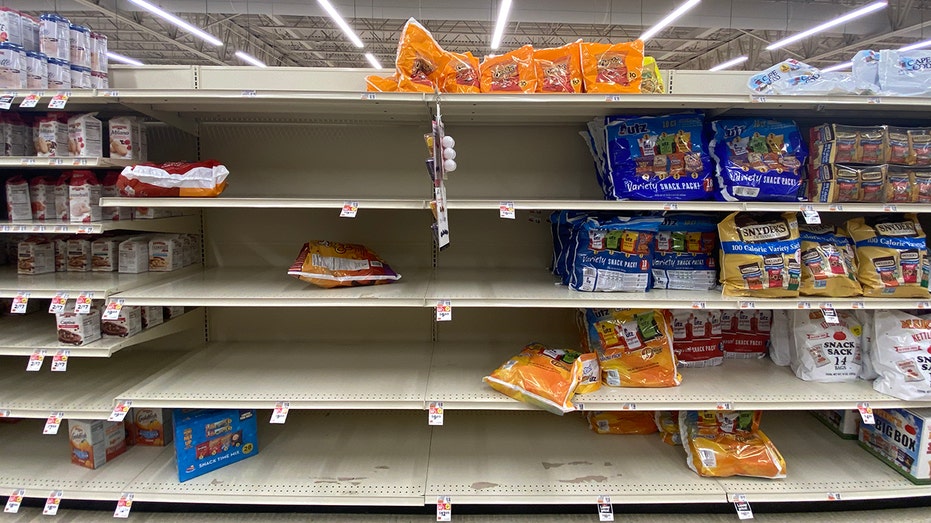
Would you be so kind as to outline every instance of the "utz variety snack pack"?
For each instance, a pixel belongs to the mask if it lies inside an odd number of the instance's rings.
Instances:
[[[716,258],[717,236],[717,220],[713,217],[708,216],[677,214],[667,214],[663,219],[655,238],[653,268],[654,288],[693,290],[707,290],[713,288],[717,281],[717,263]]]
[[[741,309],[739,310],[721,310],[722,347],[726,359],[756,359],[765,357],[771,337],[774,310]]]
[[[724,357],[721,311],[709,309],[698,309],[694,310],[676,310],[670,311],[672,316],[673,347],[679,367],[706,367],[720,365]]]
[[[807,148],[795,122],[764,119],[735,119],[731,120],[719,120],[712,122],[714,135],[709,148],[717,164],[717,198],[728,201],[799,201],[804,175],[803,168],[807,158]]]
[[[761,213],[740,212],[730,214],[717,226],[721,243],[721,279],[724,296],[781,297],[795,297],[799,296],[800,276],[800,252],[799,229],[795,213]]]
[[[653,240],[662,219],[649,217],[619,217],[600,219],[589,217],[573,231],[573,239],[570,243],[571,252],[568,258],[569,286],[573,289],[583,291],[614,292],[643,292],[652,288],[652,276]]]
[[[588,346],[594,349],[598,356],[603,384],[614,387],[644,387],[649,388],[678,386],[682,381],[677,369],[676,357],[673,348],[673,335],[667,311],[647,309],[588,309],[585,314],[585,324]]]
[[[773,479],[786,478],[786,462],[775,446],[759,428],[761,411],[739,411],[717,410],[713,411],[680,411],[679,422],[682,443],[686,451],[688,467],[703,477],[719,477],[746,476]]]

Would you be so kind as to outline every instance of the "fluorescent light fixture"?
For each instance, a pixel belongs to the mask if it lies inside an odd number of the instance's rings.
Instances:
[[[748,60],[748,56],[741,56],[717,65],[709,69],[709,71],[717,71],[729,68],[742,63]]]
[[[243,61],[255,66],[263,68],[268,67],[265,63],[250,55],[242,51],[236,51],[234,55]]]
[[[107,56],[110,60],[130,65],[139,66],[145,65],[140,61],[114,52],[107,52]]]
[[[903,47],[898,50],[901,51],[907,51],[925,48],[927,47],[931,47],[931,40],[927,40],[908,45]]]
[[[365,53],[364,55],[367,60],[371,65],[373,67],[377,69],[383,69],[382,65],[372,53]]]
[[[144,0],[129,0],[130,2],[171,23],[196,36],[215,46],[223,46],[222,42],[212,35],[196,27],[174,15]]]
[[[820,69],[821,72],[831,72],[838,71],[846,69],[851,68],[853,64],[853,61],[849,61],[847,62],[841,63]]]
[[[766,47],[766,50],[774,50],[834,27],[884,8],[889,4],[886,0],[882,0],[869,4],[830,21],[773,43]]]
[[[348,39],[358,48],[363,48],[364,44],[347,23],[340,15],[332,4],[327,0],[317,0],[319,5],[326,11],[331,18],[343,32]]]
[[[639,38],[640,40],[645,41],[652,37],[667,26],[697,5],[702,0],[687,0],[686,2],[677,8],[671,13],[643,33]]]
[[[496,50],[500,46],[504,30],[507,24],[507,20],[512,2],[511,0],[501,0],[499,8],[498,16],[492,36],[491,44],[490,45],[491,49]]]

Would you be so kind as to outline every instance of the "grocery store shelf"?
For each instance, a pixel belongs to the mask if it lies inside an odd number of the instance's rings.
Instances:
[[[0,221],[0,233],[55,233],[78,234],[98,234],[108,231],[124,230],[137,231],[175,233],[200,233],[200,217],[196,215],[174,217],[153,219],[106,221],[87,223],[77,223],[54,221]]]
[[[145,330],[138,334],[127,338],[113,337],[106,337],[82,346],[64,344],[58,341],[54,315],[38,312],[21,318],[13,317],[0,321],[0,356],[30,356],[35,350],[46,349],[50,358],[57,350],[70,350],[70,358],[85,357],[109,357],[120,350],[147,342],[176,333],[203,328],[205,316],[203,309],[198,309]]]
[[[66,372],[49,372],[52,354],[47,355],[43,370],[36,372],[26,372],[26,361],[21,361],[22,365],[4,365],[0,370],[0,410],[10,410],[8,417],[19,418],[46,418],[53,412],[64,412],[64,418],[83,419],[106,419],[115,405],[120,393],[173,362],[184,353],[174,351],[147,350],[130,352],[117,358],[89,360],[85,359],[69,359]]]
[[[357,201],[359,210],[372,209],[423,209],[428,208],[428,201],[423,199],[367,199],[349,198],[345,199],[323,198],[291,198],[287,197],[247,198],[225,197],[221,196],[214,198],[123,198],[111,197],[101,198],[101,207],[137,206],[155,208],[296,208],[341,209],[347,201]]]
[[[404,271],[399,281],[382,285],[327,289],[319,288],[288,275],[286,268],[264,268],[212,268],[174,277],[148,285],[135,287],[118,295],[126,305],[207,306],[346,306],[423,307],[426,290],[429,279],[429,272]]]
[[[115,169],[133,165],[138,162],[132,160],[116,159],[101,157],[38,157],[8,156],[6,157],[0,157],[0,168],[10,167],[43,169],[54,168],[72,169],[77,167],[92,168],[106,168]]]
[[[104,299],[115,293],[141,286],[163,281],[177,279],[192,273],[198,273],[202,270],[198,265],[171,272],[151,272],[136,274],[128,274],[113,272],[60,272],[37,275],[18,275],[15,267],[0,267],[0,297],[14,297],[20,292],[29,292],[31,298],[51,298],[61,291],[76,297],[81,292],[94,292],[93,299]],[[150,305],[161,305],[159,302]]]
[[[291,409],[374,409],[423,409],[425,388],[432,349],[431,343],[364,343],[346,344],[274,343],[239,343],[212,343],[205,349],[168,367],[141,383],[120,394],[120,399],[131,399],[136,406],[158,408],[166,407],[187,408],[237,408],[272,409],[278,401],[288,401]]]
[[[722,212],[755,211],[787,212],[813,210],[819,212],[869,213],[892,212],[928,212],[927,204],[838,203],[834,204],[802,202],[727,202],[710,200],[674,202],[670,201],[595,200],[539,199],[530,199],[472,200],[451,198],[448,202],[449,209],[498,210],[502,201],[513,202],[515,210],[546,210],[639,211],[707,211]]]

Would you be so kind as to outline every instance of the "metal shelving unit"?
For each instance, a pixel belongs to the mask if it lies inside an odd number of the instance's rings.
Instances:
[[[190,267],[171,272],[150,272],[135,274],[129,274],[113,272],[60,272],[37,275],[18,275],[15,267],[2,267],[0,271],[0,297],[14,297],[20,292],[29,292],[31,298],[53,298],[58,292],[64,292],[76,297],[83,292],[94,292],[93,299],[105,299],[118,292],[161,281],[182,277],[193,272],[201,272],[200,267]]]
[[[85,168],[120,169],[138,163],[131,160],[115,159],[104,157],[34,157],[10,156],[8,157],[0,157],[0,168],[16,167],[17,168],[33,168],[40,169],[59,168],[64,169]]]
[[[42,221],[38,220],[22,221],[0,221],[0,233],[16,234],[29,233],[74,234],[100,234],[104,232],[123,230],[131,231],[173,233],[200,233],[200,216],[192,215],[165,218],[149,219],[106,221],[86,223],[76,223],[57,221]],[[132,203],[125,203],[124,206],[132,206]]]

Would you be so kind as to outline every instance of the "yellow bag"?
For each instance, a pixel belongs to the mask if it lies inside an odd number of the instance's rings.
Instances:
[[[737,212],[726,217],[718,226],[721,249],[720,278],[725,296],[740,296],[773,298],[780,297],[798,297],[800,284],[800,247],[798,223],[795,212],[771,213]]]
[[[401,275],[397,273],[374,252],[362,245],[323,241],[313,241],[304,244],[296,260],[289,269],[288,274],[301,280],[323,288],[346,287],[390,283],[400,279]]]
[[[653,413],[648,411],[622,411],[600,412],[589,411],[587,416],[591,429],[599,434],[615,434],[632,435],[651,434],[657,432],[657,428],[653,418]]]
[[[928,284],[928,255],[925,235],[914,213],[885,215],[875,217],[850,219],[847,223],[847,230],[853,241],[859,266],[857,274],[865,296],[874,297],[914,298],[929,299]]]
[[[661,435],[663,442],[673,446],[677,446],[682,444],[679,426],[679,411],[654,411],[654,422]]]
[[[856,256],[852,245],[842,228],[820,225],[800,226],[800,234],[802,273],[800,294],[807,296],[846,297],[862,295],[862,289],[857,279]]]
[[[641,86],[641,93],[650,94],[665,94],[665,87],[662,76],[654,58],[649,56],[645,56],[643,62]]]
[[[718,477],[747,476],[774,479],[786,477],[786,465],[785,460],[770,440],[758,427],[762,411],[720,411],[681,411],[679,421],[681,436],[686,453],[688,467],[703,477]]]
[[[672,347],[673,335],[667,311],[644,309],[602,309],[586,311],[589,344],[596,349],[601,369],[602,380],[605,385],[616,387],[672,387],[681,384],[681,376],[678,372],[676,358]]]

